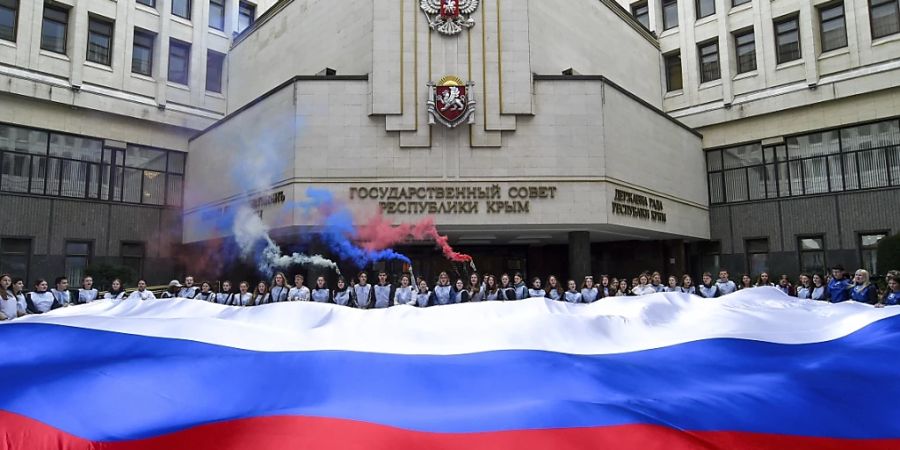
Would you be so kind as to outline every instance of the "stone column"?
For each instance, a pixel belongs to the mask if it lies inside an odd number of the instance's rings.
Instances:
[[[568,233],[568,252],[569,268],[568,273],[570,278],[574,279],[579,283],[587,275],[591,274],[591,248],[590,233],[586,231],[573,231]]]

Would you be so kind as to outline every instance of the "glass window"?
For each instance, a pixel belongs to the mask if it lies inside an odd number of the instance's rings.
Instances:
[[[50,133],[49,155],[54,156],[92,162],[100,162],[102,155],[102,141],[73,135],[54,133]]]
[[[31,156],[4,152],[2,156],[0,175],[0,190],[11,192],[28,192],[29,181],[31,165]]]
[[[725,203],[724,186],[723,175],[721,172],[713,173],[708,175],[709,182],[710,202],[715,204],[717,203]]]
[[[900,33],[900,1],[896,0],[869,0],[870,15],[871,35],[873,39],[895,34]]]
[[[206,86],[206,91],[221,93],[222,91],[223,65],[224,65],[225,55],[220,53],[209,50],[207,55]]]
[[[190,45],[190,44],[173,39],[170,40],[168,75],[168,80],[180,84],[187,85],[189,81]]]
[[[900,145],[886,149],[889,167],[889,173],[891,180],[891,184],[894,186],[900,186]]]
[[[747,3],[748,3],[752,0],[732,0],[732,7],[734,7]]]
[[[125,153],[125,165],[129,167],[161,171],[165,171],[167,166],[167,151],[139,146],[128,146]]]
[[[748,188],[749,200],[758,200],[766,198],[766,173],[764,165],[747,168],[748,184],[749,184]]]
[[[847,41],[846,27],[844,15],[844,7],[843,2],[824,6],[818,8],[820,23],[820,37],[822,45],[822,51],[825,52],[848,46]]]
[[[720,78],[719,58],[717,41],[711,41],[706,43],[702,43],[698,45],[699,62],[700,70],[700,77],[701,83],[716,80]]]
[[[797,246],[799,254],[800,266],[800,272],[810,274],[815,273],[824,274],[826,269],[824,237],[820,236],[814,236],[812,237],[799,237]]]
[[[68,19],[68,9],[61,7],[45,3],[44,7],[41,37],[41,49],[63,54],[66,54],[67,40],[66,42]]]
[[[820,132],[799,136],[790,137],[786,139],[788,154],[789,159],[796,159],[834,154],[839,153],[841,148],[839,140],[839,132],[835,130]]]
[[[209,27],[219,30],[224,30],[225,12],[225,0],[210,0],[209,13]]]
[[[874,233],[859,234],[859,245],[862,268],[866,270],[871,274],[878,274],[877,259],[877,248],[879,241],[885,237],[889,233],[885,232],[878,232]]]
[[[168,171],[171,173],[183,174],[185,167],[185,153],[178,152],[169,152],[168,159]]]
[[[755,276],[763,272],[768,272],[769,268],[768,264],[769,250],[769,246],[768,239],[763,238],[761,239],[749,239],[745,241],[745,250],[748,260],[749,273]]]
[[[728,148],[722,150],[724,168],[729,169],[761,164],[763,163],[763,156],[761,147],[759,143],[754,143]]]
[[[846,128],[840,131],[841,145],[845,151],[851,151],[900,145],[900,122],[895,120],[862,125]]]
[[[723,168],[722,161],[722,150],[714,150],[712,151],[707,151],[706,155],[708,170],[713,171],[721,170]]]
[[[649,13],[648,4],[645,0],[641,2],[638,2],[631,5],[631,12],[633,17],[646,28],[649,29]]]
[[[28,272],[31,243],[31,239],[9,238],[2,238],[0,241],[0,273],[7,273],[15,277],[20,277],[26,280],[29,280]]]
[[[695,0],[696,17],[698,19],[710,16],[715,14],[715,0]]]
[[[238,25],[237,32],[240,33],[254,24],[256,12],[256,6],[250,3],[244,1],[240,1],[239,6]]]
[[[19,0],[0,0],[0,39],[14,42],[16,41],[17,19]]]
[[[777,63],[780,64],[801,58],[801,50],[798,20],[798,16],[795,15],[790,17],[776,20],[774,24],[776,36],[776,55]]]
[[[743,73],[756,70],[755,37],[753,29],[737,32],[734,35],[737,73]]]
[[[172,0],[172,14],[176,16],[191,20],[191,0]]]
[[[145,247],[143,242],[121,242],[120,255],[123,266],[129,269],[132,275],[135,280],[143,277],[143,264],[145,252]]]
[[[45,132],[0,124],[0,151],[11,151],[38,154],[47,154],[48,134]]]
[[[155,0],[135,0],[138,2],[137,3],[145,5],[150,7],[155,8]]]
[[[733,202],[748,201],[748,186],[747,173],[746,169],[740,169],[727,170],[724,172],[725,180],[725,186],[726,202]]]
[[[65,247],[65,275],[68,279],[71,286],[79,286],[85,275],[85,270],[90,263],[92,246],[90,242],[74,241],[67,241]]]
[[[805,194],[811,194],[826,193],[829,191],[828,180],[828,171],[826,158],[821,157],[802,160],[802,173],[804,174]]]
[[[182,202],[184,181],[182,175],[167,174],[167,192],[166,194],[167,204],[171,206],[181,206]]]
[[[663,29],[666,30],[677,27],[679,22],[678,13],[677,0],[662,0],[663,18]]]
[[[123,188],[122,201],[130,203],[142,203],[142,195],[143,170],[129,168],[125,168],[123,179],[122,178]]]
[[[165,204],[166,175],[164,173],[155,171],[145,170],[143,173],[143,180],[141,196],[141,203],[145,204],[160,205]]]
[[[890,185],[888,175],[888,165],[885,149],[876,149],[859,152],[857,157],[859,170],[859,176],[860,188],[864,189],[869,188],[885,187]]]
[[[844,184],[846,190],[854,190],[859,189],[859,174],[857,164],[856,154],[843,154],[843,166]]]
[[[131,72],[148,76],[152,76],[153,60],[155,34],[135,27],[134,34]]]
[[[89,61],[109,66],[111,63],[112,39],[113,33],[113,22],[109,20],[91,16],[89,19],[89,25],[87,43],[87,54],[86,59]]]
[[[680,52],[677,51],[664,56],[667,92],[677,91],[683,88],[682,70]]]

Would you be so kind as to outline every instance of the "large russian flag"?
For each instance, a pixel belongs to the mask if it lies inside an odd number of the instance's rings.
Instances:
[[[830,304],[788,298],[775,289],[760,288],[713,300],[674,294],[606,299],[591,305],[574,305],[537,299],[515,302],[490,302],[419,309],[404,306],[370,312],[316,303],[283,303],[250,308],[227,307],[190,300],[100,302],[0,324],[0,449],[188,449],[192,450],[373,449],[464,449],[900,449],[900,307],[879,309],[857,303]]]

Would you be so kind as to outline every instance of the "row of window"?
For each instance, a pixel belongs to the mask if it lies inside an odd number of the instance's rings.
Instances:
[[[848,46],[847,34],[843,2],[827,4],[818,8],[820,24],[820,40],[823,53]],[[793,14],[774,20],[776,62],[780,64],[800,59],[802,56],[798,14]],[[756,71],[757,63],[754,28],[750,27],[733,32],[732,36],[735,53],[735,67],[738,74]],[[697,44],[700,83],[721,79],[719,44],[717,38]],[[683,88],[683,83],[680,51],[664,54],[664,63],[667,91],[675,91]]]
[[[209,9],[209,27],[222,31],[224,30],[225,20],[225,0],[210,0]],[[246,1],[239,1],[238,22],[236,32],[240,33],[249,27],[254,23],[256,11],[256,6]],[[171,11],[173,15],[189,20],[191,20],[192,0],[172,0]],[[135,0],[139,3],[154,8],[156,7],[156,0]]]
[[[66,134],[50,132],[0,124],[0,191],[140,204],[180,206],[182,201],[186,153],[128,144],[125,149],[105,147],[103,140]]]
[[[900,33],[900,0],[869,0],[869,13],[872,40],[894,34]],[[843,27],[843,5],[841,5],[839,18],[832,4],[819,8],[819,13],[823,34],[836,35],[841,34],[838,27]],[[679,23],[678,12],[678,0],[661,0],[663,31],[677,27]],[[631,14],[645,27],[649,29],[649,9],[647,0],[644,0],[631,4]],[[714,15],[716,11],[715,0],[694,0],[697,20]],[[732,7],[748,3],[751,0],[731,0]],[[842,39],[847,40],[844,32]],[[837,36],[833,39],[841,40]]]
[[[755,143],[721,149],[711,150],[706,153],[710,199],[710,204],[720,204],[896,186],[900,186],[900,122],[896,119],[844,128],[788,137],[784,144],[765,146]]]
[[[816,273],[823,274],[827,273],[828,263],[826,256],[826,243],[824,235],[809,235],[797,237],[798,268],[800,273],[812,274]],[[769,258],[769,241],[765,238],[745,240],[745,252],[747,259],[747,266],[749,273],[758,274],[770,271]],[[877,246],[879,241],[887,236],[888,232],[863,233],[858,234],[858,246],[860,261],[860,268],[864,269],[873,274],[878,274],[877,257]]]
[[[44,6],[41,33],[41,49],[67,55],[68,47],[67,41],[70,10],[67,6],[47,2]],[[108,66],[112,65],[113,40],[115,24],[114,20],[91,14],[89,14],[86,61]],[[133,73],[152,76],[156,33],[135,27],[134,34],[131,68]],[[191,44],[171,38],[169,42],[169,60],[167,77],[168,81],[185,85],[189,85]],[[0,0],[0,39],[15,41],[17,14],[20,0]],[[206,91],[221,93],[225,55],[208,49],[207,54]],[[215,12],[210,14],[210,27],[224,30],[224,0],[211,0],[211,7],[215,5]],[[241,30],[252,24],[256,6],[241,1]],[[189,19],[190,7],[190,0],[175,0],[172,5],[174,14],[178,15],[186,11]],[[138,0],[149,6],[155,6],[154,0]]]
[[[32,240],[27,238],[1,238],[0,243],[0,273],[7,273],[30,281],[29,272]],[[65,244],[65,263],[64,272],[73,287],[80,287],[80,282],[86,274],[86,270],[93,261],[93,243],[89,241],[67,240]],[[145,246],[144,242],[128,242],[122,241],[120,245],[120,264],[130,270],[135,279],[143,277]],[[30,288],[30,284],[25,287]]]

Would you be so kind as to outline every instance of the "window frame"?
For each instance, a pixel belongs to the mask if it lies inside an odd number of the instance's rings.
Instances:
[[[209,0],[208,23],[209,28],[214,29],[220,31],[224,31],[225,27],[226,9],[226,0]],[[220,8],[221,14],[217,16],[213,14],[213,4]],[[212,23],[214,18],[221,20],[221,25],[217,26]]]
[[[74,277],[70,271],[69,262],[69,258],[84,258],[84,269],[90,266],[93,259],[94,241],[90,240],[76,239],[66,239],[64,245],[64,274],[69,280],[70,284],[79,287],[84,276],[86,276],[86,272],[80,277]],[[69,248],[69,244],[83,244],[87,245],[87,253],[70,253]]]
[[[133,30],[131,72],[142,75],[152,77],[153,75],[155,50],[156,40],[158,36],[152,32],[138,27],[134,27]],[[135,71],[135,66],[134,65],[136,52],[133,50],[136,48],[147,48],[143,45],[138,46],[138,39],[139,35],[143,41],[143,39],[149,38],[150,42],[149,49],[149,65],[147,73],[139,71]]]
[[[746,273],[750,274],[752,278],[755,276],[758,277],[763,272],[769,272],[769,258],[771,255],[771,244],[768,236],[758,236],[756,237],[748,237],[744,239],[744,251],[746,258],[746,266],[747,268]],[[755,274],[753,270],[753,255],[765,255],[766,259],[765,269]],[[750,242],[765,242],[766,251],[750,251]],[[772,278],[770,275],[770,282]]]
[[[156,0],[136,0],[136,3],[155,9],[156,9]]]
[[[207,67],[205,85],[205,91],[210,92],[222,94],[224,87],[224,68],[226,55],[215,51],[207,49]],[[218,90],[210,89],[210,62],[217,61],[218,73]]]
[[[649,15],[649,4],[648,0],[643,0],[632,3],[630,6],[630,10],[632,17],[646,29],[649,30],[650,26]],[[640,15],[637,14],[637,9],[644,8],[644,14]],[[646,24],[639,18],[645,17],[647,22]]]
[[[734,8],[741,5],[746,4],[751,2],[753,0],[732,0],[731,3],[731,7]]]
[[[817,5],[816,9],[819,22],[819,38],[821,46],[821,52],[824,53],[848,47],[849,42],[847,31],[846,12],[844,2],[841,0],[834,2],[830,2],[825,4]],[[838,20],[842,23],[842,30],[843,44],[835,47],[826,48],[825,25],[827,21],[829,23]],[[824,13],[840,7],[840,15],[827,19],[824,18]]]
[[[21,0],[2,0],[0,3],[7,2],[16,6],[11,7],[6,5],[0,4],[0,8],[8,9],[12,11],[13,22],[12,25],[12,32],[11,39],[4,38],[3,36],[0,36],[0,40],[4,40],[8,42],[17,42],[18,23],[19,16],[18,18],[19,11],[21,8]]]
[[[868,7],[868,11],[870,30],[870,35],[873,40],[878,39],[897,34],[900,34],[900,1],[897,0],[867,0]],[[898,26],[896,31],[881,35],[876,35],[872,11],[875,6],[881,6],[887,4],[893,4],[895,15],[897,18]],[[874,4],[877,1],[879,3]]]
[[[773,29],[775,37],[774,41],[775,47],[776,64],[779,65],[798,60],[802,60],[803,56],[802,41],[802,37],[800,32],[799,19],[799,12],[795,12],[790,14],[773,19]],[[789,22],[793,22],[794,28],[791,32],[796,33],[797,58],[782,60],[782,55],[780,51],[781,47],[781,37],[789,33],[779,32],[778,26]]]
[[[716,15],[716,5],[715,0],[694,0],[695,12],[695,16],[696,20],[699,20]],[[705,2],[711,2],[712,7],[711,11],[704,15],[701,10],[701,6]]]
[[[41,18],[41,26],[40,49],[54,53],[66,55],[68,51],[68,28],[70,17],[70,8],[58,4],[45,2]],[[62,48],[62,52],[56,49],[45,47],[44,36],[44,29],[47,21],[49,21],[63,25]],[[65,14],[66,22],[61,22],[57,20],[47,17],[47,10]]]
[[[170,82],[186,86],[190,86],[190,65],[192,53],[192,47],[191,43],[183,41],[170,37],[168,59],[168,64],[167,81]],[[172,65],[173,48],[186,49],[186,54],[184,55],[185,65],[184,77],[183,81],[179,80],[174,80],[172,77],[173,72],[172,71],[173,63]]]
[[[256,17],[257,5],[243,0],[240,0],[238,4],[238,17],[237,26],[240,27],[242,17],[247,17],[247,26],[242,29],[236,30],[238,34],[242,33],[247,30],[252,28],[256,21]]]
[[[112,67],[114,47],[115,27],[115,22],[114,20],[97,15],[89,14],[88,21],[88,28],[85,60],[98,64]],[[108,46],[106,50],[107,61],[98,61],[91,58],[91,37],[97,32],[91,29],[94,24],[109,26],[109,33],[107,36],[99,35],[106,38],[108,42]]]
[[[683,65],[680,50],[676,50],[663,55],[664,61],[664,69],[666,80],[666,92],[675,92],[683,90]],[[678,58],[677,70],[679,85],[677,88],[673,88],[672,77],[673,72],[670,71],[675,67],[669,63],[674,58]]]
[[[126,263],[126,259],[138,261],[138,273],[132,273],[136,280],[144,278],[145,263],[147,252],[146,242],[142,241],[120,241],[119,250],[119,260],[121,265],[130,268]],[[139,256],[125,256],[125,251],[124,250],[126,246],[139,246],[141,255]]]
[[[26,282],[26,289],[29,284],[30,278],[30,271],[31,257],[33,250],[34,237],[30,236],[0,236],[0,272],[5,273],[9,273],[14,277],[21,277]],[[3,261],[9,261],[10,256],[15,257],[20,256],[24,258],[25,273],[17,274],[7,268],[1,266]],[[20,252],[8,252],[5,248],[9,245],[9,241],[18,241],[25,244],[26,250],[24,253]]]
[[[661,7],[663,27],[663,31],[679,27],[680,19],[678,15],[679,12],[678,7],[678,0],[661,0]],[[675,10],[675,23],[673,24],[668,23],[666,19],[666,8],[669,6],[674,6]]]
[[[749,73],[757,70],[757,58],[755,42],[755,31],[753,26],[732,32],[733,43],[735,50],[735,66],[737,74]],[[752,46],[752,68],[746,68],[742,67],[741,60],[740,50],[742,46],[748,46],[748,45]],[[752,36],[750,42],[741,44],[739,41],[740,39],[748,36],[748,35]]]
[[[874,231],[868,230],[870,231],[863,231],[857,232],[857,250],[861,267],[869,271],[871,275],[879,275],[877,264],[877,243],[881,240],[891,235],[890,230],[878,230]],[[866,267],[864,254],[869,251],[876,251],[875,265],[870,269]],[[875,235],[882,235],[882,237],[878,240],[874,246],[863,246],[863,238],[867,236],[873,236]]]
[[[33,133],[40,138],[41,151],[11,149],[0,149],[0,193],[26,194],[58,198],[76,199],[124,204],[135,204],[160,207],[179,207],[183,204],[185,170],[187,162],[187,153],[175,150],[132,144],[128,144],[126,148],[114,148],[103,145],[103,139],[69,133],[38,129],[0,122],[2,126]],[[145,172],[155,172],[163,176],[161,191],[163,201],[155,203],[145,200],[143,196],[138,202],[125,201],[124,194],[125,181],[124,176],[127,169],[142,171],[140,189],[143,193]],[[75,137],[84,140],[101,142],[98,148],[101,153],[95,161],[51,153],[53,136]],[[127,157],[127,147],[149,149],[166,153],[160,169],[143,168],[130,162]],[[77,195],[66,195],[68,186],[63,184],[72,178],[63,176],[66,168],[74,164],[78,168],[84,168],[84,179],[77,180]],[[6,160],[9,155],[17,159],[22,173],[9,175]],[[7,185],[6,176],[23,178],[24,189],[10,189]],[[152,199],[159,200],[158,195]],[[175,187],[174,182],[180,183]]]
[[[172,0],[171,4],[170,11],[173,16],[181,18],[189,21],[192,20],[192,16],[193,0]],[[186,15],[183,15],[176,13],[175,8],[177,2],[182,1],[186,4]]]
[[[713,82],[721,79],[722,75],[721,66],[721,59],[718,38],[714,38],[709,40],[701,42],[697,44],[697,51],[699,75],[699,79],[701,84]],[[704,49],[714,47],[715,49],[714,55],[715,55],[716,76],[714,78],[706,79],[704,72],[704,67],[703,58],[710,55],[704,54]]]
[[[798,273],[809,272],[804,269],[804,256],[810,254],[821,254],[822,262],[822,267],[818,268],[815,273],[823,274],[828,267],[827,254],[827,246],[826,235],[819,233],[821,234],[808,234],[796,236],[796,247],[798,259]],[[804,249],[802,243],[805,240],[809,240],[811,239],[821,241],[821,249],[817,250],[808,249]]]

